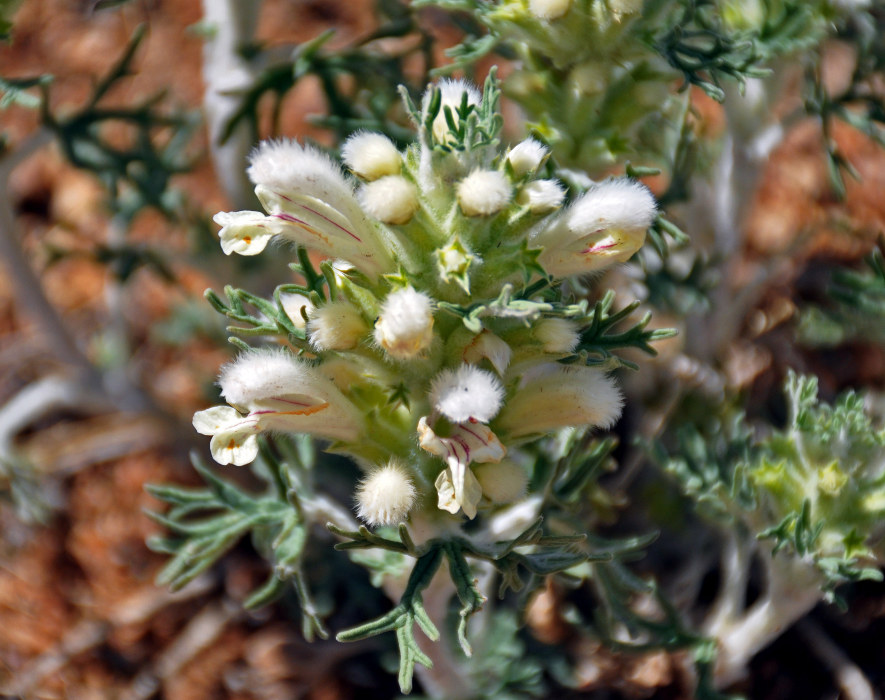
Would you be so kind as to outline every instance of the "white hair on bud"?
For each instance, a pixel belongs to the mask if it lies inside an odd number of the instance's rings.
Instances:
[[[606,229],[617,229],[627,231],[646,231],[653,221],[657,212],[657,204],[649,188],[637,181],[625,178],[607,179],[594,186],[574,203],[565,214],[568,230],[583,235]]]
[[[247,173],[255,186],[262,186],[276,193],[285,195],[290,194],[306,195],[321,200],[336,209],[354,222],[358,222],[362,215],[354,195],[352,182],[346,178],[338,163],[319,150],[309,145],[304,146],[291,139],[263,141],[249,156],[250,164]]]
[[[518,177],[538,170],[547,158],[549,151],[543,144],[532,138],[528,138],[515,146],[510,150],[507,156],[507,160],[510,164],[516,176]]]
[[[527,182],[520,190],[517,197],[517,203],[524,206],[528,206],[532,213],[539,214],[548,213],[560,207],[564,200],[566,192],[564,188],[558,181],[546,179]]]
[[[511,460],[503,460],[497,463],[474,464],[472,468],[475,476],[481,486],[483,495],[492,502],[497,504],[510,503],[519,500],[526,495],[528,480],[528,475],[525,469]]]
[[[564,366],[553,362],[535,367],[523,376],[519,388],[510,399],[496,422],[496,429],[507,432],[511,438],[545,433],[568,426],[588,426],[610,428],[619,418],[623,404],[623,398],[614,380],[598,369],[580,366]]]
[[[499,171],[484,170],[476,169],[459,182],[456,188],[458,202],[464,214],[468,216],[484,216],[494,214],[506,207],[512,196],[512,187],[507,177]]]
[[[347,139],[343,145],[341,151],[344,162],[354,173],[367,180],[375,180],[384,176],[399,174],[401,166],[401,156],[395,144],[387,137],[379,133],[367,132],[358,132]]]
[[[363,210],[372,217],[386,224],[399,225],[407,223],[418,209],[419,204],[416,186],[404,177],[397,175],[388,175],[365,185],[358,191],[358,197]]]
[[[463,363],[458,369],[447,369],[440,372],[431,384],[430,400],[435,409],[456,423],[462,423],[472,419],[481,422],[486,423],[496,415],[501,407],[504,391],[498,379],[491,373]]]
[[[390,293],[383,302],[380,315],[375,325],[374,337],[378,345],[382,347],[395,359],[409,359],[424,351],[430,344],[433,338],[433,306],[431,298],[423,293],[408,287]]]
[[[529,11],[536,17],[546,20],[558,19],[568,12],[571,4],[571,0],[529,0]]]
[[[356,496],[358,516],[371,526],[385,525],[390,526],[397,525],[405,520],[415,501],[417,492],[405,468],[395,462],[391,462],[385,466],[370,472],[357,488]]]
[[[348,302],[343,300],[337,300],[316,308],[311,312],[307,326],[307,331],[310,342],[318,351],[334,350],[339,351],[351,349],[357,345],[362,337],[368,333],[369,329],[358,309]]]
[[[530,234],[530,244],[543,249],[538,260],[548,274],[557,277],[593,272],[629,259],[644,243],[647,230],[654,220],[657,211],[655,199],[649,189],[641,183],[625,178],[607,180],[594,186],[551,222],[543,225]]]
[[[542,344],[545,351],[551,353],[569,353],[574,351],[580,340],[579,330],[577,324],[564,318],[543,318],[533,328],[533,334]]]
[[[298,391],[305,382],[309,381],[310,368],[283,349],[262,348],[248,351],[222,367],[219,379],[222,394],[229,403],[236,406],[247,406],[257,400]]]

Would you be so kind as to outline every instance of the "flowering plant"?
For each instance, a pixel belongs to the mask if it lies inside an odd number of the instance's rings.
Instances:
[[[624,402],[611,372],[625,363],[611,350],[632,345],[652,353],[649,343],[670,333],[643,330],[648,318],[623,333],[609,331],[625,314],[610,314],[611,294],[593,306],[574,296],[564,278],[598,271],[629,258],[640,248],[657,212],[651,191],[632,179],[612,178],[576,191],[551,175],[547,147],[532,138],[506,149],[500,142],[499,88],[492,74],[482,94],[465,81],[445,81],[427,90],[420,108],[405,100],[418,132],[418,141],[403,152],[380,133],[356,133],[341,149],[349,176],[327,154],[289,140],[265,142],[252,153],[248,172],[265,212],[243,211],[217,214],[223,251],[248,255],[280,250],[272,240],[296,244],[302,283],[278,286],[274,303],[228,289],[229,305],[210,294],[215,306],[235,319],[255,324],[243,333],[278,336],[276,347],[243,348],[238,358],[223,369],[218,383],[227,404],[197,412],[193,426],[211,439],[212,455],[219,464],[248,465],[270,449],[261,442],[268,433],[309,435],[327,442],[326,451],[349,456],[364,473],[353,489],[356,515],[366,525],[358,528],[344,506],[324,515],[346,548],[381,548],[416,559],[398,607],[380,619],[338,635],[346,641],[396,629],[401,655],[400,684],[408,692],[415,663],[433,664],[412,636],[413,623],[435,640],[437,624],[423,611],[422,594],[445,559],[463,607],[458,637],[468,655],[467,620],[486,600],[467,559],[485,561],[502,573],[502,590],[539,584],[536,576],[571,568],[591,556],[578,533],[543,534],[544,497],[554,474],[539,474],[539,455],[567,437],[614,424]],[[180,585],[195,573],[180,574],[191,550],[184,548],[171,563],[166,578]],[[182,532],[181,513],[162,520]],[[290,537],[284,529],[271,546],[278,551]],[[326,257],[317,273],[308,252]],[[244,315],[244,298],[261,316]],[[298,487],[287,490],[287,497],[302,499]],[[303,539],[304,512],[298,522],[299,538]]]

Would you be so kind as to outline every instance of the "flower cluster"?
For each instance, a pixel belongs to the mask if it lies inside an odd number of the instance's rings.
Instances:
[[[263,143],[252,155],[248,172],[264,210],[217,214],[223,252],[253,255],[267,250],[271,239],[290,242],[332,262],[323,264],[325,285],[287,294],[281,303],[289,312],[299,353],[283,348],[246,351],[222,371],[219,383],[227,404],[196,413],[193,425],[211,438],[212,455],[221,464],[247,465],[258,455],[257,435],[269,431],[306,433],[332,442],[331,449],[351,456],[366,473],[355,489],[358,516],[371,526],[405,523],[418,510],[436,519],[462,515],[473,519],[482,510],[520,498],[526,491],[529,467],[523,445],[567,426],[611,426],[621,413],[622,399],[614,380],[582,353],[583,334],[592,321],[584,305],[568,303],[556,281],[567,276],[595,272],[627,259],[640,248],[657,211],[653,196],[642,184],[626,179],[609,179],[572,194],[547,165],[548,148],[531,138],[506,150],[498,144],[497,85],[490,79],[483,94],[463,81],[445,81],[427,92],[420,108],[411,107],[419,132],[418,142],[402,152],[382,134],[357,133],[342,148],[345,170],[322,151],[287,140]]]

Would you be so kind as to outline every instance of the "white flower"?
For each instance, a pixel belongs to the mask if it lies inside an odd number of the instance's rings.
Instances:
[[[241,415],[237,410],[228,406],[217,406],[193,414],[193,426],[198,433],[211,436],[210,449],[214,459],[221,465],[233,464],[239,466],[251,463],[258,455],[257,435],[261,430],[257,417]]]
[[[406,470],[394,461],[385,466],[374,470],[361,482],[357,490],[356,497],[358,506],[357,515],[371,526],[388,525],[397,525],[405,520],[416,499],[416,490]]]
[[[596,185],[566,210],[549,225],[533,233],[530,240],[533,245],[544,248],[538,260],[546,271],[556,277],[589,272],[626,260],[643,245],[646,233],[656,214],[656,203],[650,191],[643,184],[627,179],[612,179]]]
[[[428,348],[433,338],[433,315],[432,300],[425,294],[408,287],[390,293],[383,302],[380,315],[375,325],[374,338],[378,345],[382,347],[395,359],[409,359],[415,357]]]
[[[302,312],[309,317],[314,308],[313,304],[306,295],[298,293],[284,293],[280,295],[280,301],[284,311],[295,327],[301,330],[305,329],[307,323]]]
[[[439,373],[431,384],[430,401],[434,408],[453,422],[462,423],[471,420],[487,423],[500,411],[503,395],[503,387],[493,374],[464,363],[457,369],[446,369]]]
[[[546,20],[552,20],[562,17],[570,9],[571,0],[529,0],[529,11],[536,17]]]
[[[501,338],[484,328],[465,348],[462,354],[463,360],[470,364],[477,364],[484,358],[490,362],[499,375],[503,375],[509,365],[512,354],[511,347]]]
[[[503,460],[497,463],[489,463],[477,465],[473,471],[482,489],[483,496],[494,503],[511,503],[520,499],[525,496],[528,483],[528,475],[525,469],[519,465],[509,460]]]
[[[271,238],[279,233],[282,227],[281,222],[273,217],[266,216],[258,212],[246,211],[237,212],[219,212],[213,217],[213,221],[220,226],[219,236],[222,249],[226,256],[235,253],[248,256],[256,255],[263,251]]]
[[[384,176],[399,174],[401,166],[401,156],[395,144],[387,137],[379,133],[359,132],[349,137],[342,147],[341,151],[344,162],[353,172],[367,180],[375,180]]]
[[[623,398],[613,379],[600,370],[581,366],[568,366],[551,363],[536,367],[524,376],[518,389],[504,407],[495,424],[497,429],[513,437],[518,437],[549,432],[566,426],[593,426],[607,428],[612,426],[620,415],[623,403]]]
[[[436,142],[444,144],[450,140],[450,128],[445,116],[446,107],[450,108],[452,117],[455,127],[459,122],[458,110],[466,93],[468,105],[479,106],[482,97],[476,87],[467,81],[458,79],[443,79],[438,84],[441,97],[441,103],[440,110],[433,122],[432,129],[433,136]],[[425,101],[429,100],[430,90],[425,94]]]
[[[500,461],[507,452],[497,437],[486,425],[479,423],[458,424],[452,427],[450,437],[440,437],[428,426],[427,417],[422,417],[418,424],[419,446],[428,452],[444,459],[448,466],[438,477],[435,483],[438,493],[438,507],[452,513],[456,513],[461,509],[471,520],[476,514],[476,508],[482,495],[481,487],[469,467],[470,462],[486,463]]]
[[[262,219],[255,212],[253,225],[271,226],[274,233],[329,257],[345,259],[373,279],[392,268],[390,256],[378,233],[366,218],[354,194],[352,185],[335,162],[317,150],[290,140],[263,142],[251,155],[250,177],[256,185],[255,192],[269,216]],[[225,234],[232,239],[238,230],[234,229]],[[242,216],[243,211],[228,216]]]
[[[532,213],[537,214],[549,213],[560,207],[564,200],[566,192],[562,185],[554,180],[544,179],[527,182],[520,190],[516,199],[518,204],[529,207]]]
[[[215,407],[195,413],[193,423],[199,433],[213,436],[210,446],[214,458],[221,464],[243,465],[253,460],[257,452],[256,433],[268,430],[307,433],[331,440],[356,441],[364,431],[363,418],[354,405],[320,372],[282,350],[262,349],[245,353],[223,368],[219,380],[223,396],[236,409],[224,406]]]
[[[485,216],[495,214],[506,206],[510,201],[512,193],[511,184],[505,175],[498,171],[476,169],[465,178],[459,182],[456,188],[458,202],[464,214],[468,216]]]
[[[365,212],[376,219],[387,224],[398,225],[407,224],[419,207],[416,185],[400,175],[387,175],[365,185],[360,189],[358,194],[359,200]]]
[[[548,156],[550,151],[542,144],[533,138],[529,138],[514,146],[507,155],[507,160],[510,164],[516,176],[519,177],[531,172],[536,172],[542,165]]]
[[[579,342],[580,336],[577,324],[564,318],[543,318],[532,329],[533,334],[542,344],[545,352],[559,354],[573,353]]]
[[[319,351],[333,350],[340,351],[352,349],[369,332],[369,328],[357,308],[347,301],[339,300],[325,304],[313,310],[310,315],[307,325],[307,331],[310,342]]]

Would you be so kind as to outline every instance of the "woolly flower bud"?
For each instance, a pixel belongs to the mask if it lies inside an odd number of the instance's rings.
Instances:
[[[429,346],[433,338],[432,300],[427,295],[408,287],[388,294],[382,306],[381,313],[375,325],[374,337],[377,344],[384,348],[395,359],[409,359],[416,356]]]
[[[570,9],[571,0],[529,0],[529,10],[534,16],[544,20],[550,20],[562,17]]]
[[[364,430],[363,418],[354,405],[325,377],[316,369],[298,360],[285,351],[265,349],[245,353],[223,368],[219,380],[223,395],[233,407],[216,406],[194,414],[193,425],[199,433],[212,436],[210,447],[214,459],[221,464],[245,465],[254,460],[258,452],[257,434],[266,431],[280,431],[305,433],[328,439],[352,442],[358,439]]]
[[[375,180],[384,176],[399,174],[401,166],[401,155],[393,142],[385,136],[378,133],[361,132],[351,136],[343,145],[341,151],[344,162],[354,173],[367,180]]]
[[[387,465],[371,472],[360,484],[355,495],[358,506],[357,515],[371,526],[388,525],[397,525],[405,519],[415,502],[416,490],[404,467],[392,462]]]
[[[296,328],[304,330],[306,326],[305,314],[309,317],[314,308],[313,304],[307,296],[299,293],[284,293],[280,295],[280,301],[284,311]],[[304,313],[302,315],[302,308]]]
[[[557,364],[546,364],[537,368],[524,377],[520,387],[508,401],[496,423],[497,430],[508,431],[510,438],[549,432],[566,426],[596,426],[606,428],[611,427],[620,415],[624,400],[614,381],[600,370],[586,367],[568,367]]]
[[[345,176],[338,164],[316,149],[288,140],[263,142],[250,156],[249,176],[256,185],[255,193],[270,216],[260,219],[246,219],[243,212],[230,213],[225,220],[215,219],[225,227],[220,234],[224,248],[245,254],[253,254],[265,246],[266,238],[247,243],[245,239],[256,239],[262,225],[274,235],[279,235],[331,258],[345,258],[373,280],[392,267],[389,252],[373,226],[367,219],[354,194],[352,184]]]
[[[507,160],[513,169],[515,175],[519,177],[531,172],[536,172],[547,158],[549,151],[544,145],[532,138],[529,138],[514,146],[507,155]]]
[[[407,223],[418,209],[419,203],[415,185],[405,178],[398,175],[388,175],[364,185],[358,193],[360,203],[365,212],[376,219],[386,224],[399,225]]]
[[[476,464],[473,468],[474,474],[482,489],[483,496],[494,503],[511,503],[520,499],[525,495],[528,483],[528,473],[519,465],[507,459],[497,463]]]
[[[560,207],[565,199],[565,189],[555,180],[544,179],[531,181],[521,188],[516,200],[518,204],[529,207],[532,213],[537,214],[549,213]]]
[[[435,408],[453,422],[462,423],[473,420],[485,423],[492,419],[500,410],[503,396],[503,389],[494,375],[470,365],[465,364],[455,370],[449,369],[441,371],[431,384],[430,401]]]
[[[578,327],[574,322],[561,318],[544,318],[533,327],[533,334],[542,344],[545,352],[561,354],[573,352],[577,346],[580,339]]]
[[[316,309],[311,313],[307,326],[308,337],[313,346],[319,351],[334,350],[338,351],[347,350],[355,347],[362,337],[368,333],[368,327],[358,310],[347,301],[338,300],[324,305]]]
[[[481,99],[481,95],[474,85],[464,80],[456,79],[443,79],[438,83],[441,99],[440,110],[433,122],[432,131],[435,141],[439,143],[446,143],[451,139],[449,126],[445,116],[446,107],[450,108],[455,127],[459,122],[459,117],[457,111],[460,107],[465,93],[469,105],[479,106]]]
[[[509,202],[511,198],[511,184],[505,175],[497,171],[481,170],[477,169],[459,182],[456,189],[458,202],[464,214],[468,216],[482,216],[494,214],[504,208]]]
[[[329,156],[310,146],[303,146],[293,139],[263,141],[249,156],[250,165],[246,172],[254,184],[284,195],[295,194],[305,194],[327,203],[347,215],[358,213],[352,187],[337,164]]]
[[[645,185],[627,179],[611,179],[596,185],[573,204],[548,226],[531,234],[530,243],[544,249],[538,260],[549,274],[558,277],[594,271],[628,259],[643,245],[646,233],[656,214],[656,204],[653,196]]]

